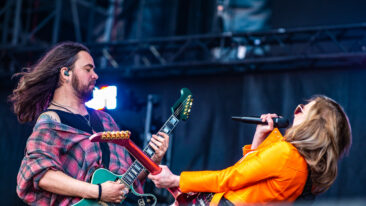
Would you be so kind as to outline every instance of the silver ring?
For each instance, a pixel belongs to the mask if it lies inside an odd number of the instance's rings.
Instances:
[[[130,192],[127,190],[123,189],[122,192],[123,192],[122,196],[124,197]]]

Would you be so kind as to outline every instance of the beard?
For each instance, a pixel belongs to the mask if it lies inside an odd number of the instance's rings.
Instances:
[[[93,95],[93,91],[94,87],[90,89],[88,88],[92,85],[95,85],[95,81],[91,81],[88,85],[81,85],[80,82],[79,78],[75,75],[73,76],[72,77],[72,86],[74,90],[74,92],[78,98],[84,102],[86,102],[92,99]]]

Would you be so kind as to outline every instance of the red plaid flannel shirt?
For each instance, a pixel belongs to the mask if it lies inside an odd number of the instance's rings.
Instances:
[[[33,132],[28,139],[26,147],[25,156],[22,161],[17,178],[17,195],[27,203],[33,205],[68,205],[78,202],[80,198],[59,195],[45,191],[39,187],[39,182],[47,170],[59,170],[72,177],[79,180],[90,182],[93,172],[97,169],[102,167],[102,156],[99,144],[89,141],[90,134],[71,127],[67,125],[55,122],[49,119],[40,119],[33,128]],[[114,144],[108,144],[111,152],[109,170],[114,173],[119,174],[123,174],[132,163],[127,151],[122,147]],[[112,117],[106,113],[101,111],[96,111],[106,131],[115,131],[119,129]],[[137,191],[142,193],[142,187],[140,182],[136,181],[134,186]]]

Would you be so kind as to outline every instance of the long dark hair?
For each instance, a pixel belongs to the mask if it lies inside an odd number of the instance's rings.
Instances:
[[[347,116],[342,107],[332,99],[324,96],[316,96],[309,100],[309,102],[314,101],[315,103],[310,109],[304,122],[287,130],[285,136],[286,140],[295,146],[305,159],[311,170],[311,176],[313,184],[313,190],[312,192],[316,194],[324,192],[330,187],[335,180],[337,175],[338,161],[343,155],[349,151],[352,141],[351,127]]]
[[[39,116],[39,114],[45,110],[48,106],[53,97],[55,89],[62,85],[60,81],[59,82],[60,70],[63,66],[72,69],[77,58],[77,54],[81,51],[89,52],[88,48],[79,43],[71,42],[64,42],[55,46],[42,57],[39,59],[38,63],[24,70],[24,71],[16,74],[13,76],[21,76],[17,86],[9,97],[9,101],[13,103],[13,108],[14,112],[17,116],[19,121],[23,123],[32,121]]]

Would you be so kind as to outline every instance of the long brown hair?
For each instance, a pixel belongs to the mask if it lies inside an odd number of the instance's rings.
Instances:
[[[13,109],[18,118],[19,121],[23,123],[35,120],[39,115],[42,112],[48,107],[50,101],[53,98],[54,92],[61,84],[59,80],[60,69],[63,67],[67,67],[72,69],[77,57],[78,52],[83,51],[89,52],[88,48],[81,44],[73,42],[64,42],[55,46],[42,57],[39,59],[38,63],[28,68],[25,68],[25,71],[15,74],[15,76],[19,76],[21,77],[17,86],[9,97],[9,101],[13,103]]]
[[[313,185],[313,193],[316,194],[321,193],[327,190],[335,180],[337,175],[337,164],[339,159],[347,152],[348,152],[352,141],[351,129],[348,118],[341,106],[333,100],[324,96],[316,96],[309,100],[309,102],[314,101],[315,103],[310,109],[303,123],[294,126],[286,131],[285,139],[295,146],[305,159],[311,170],[311,177]]]

